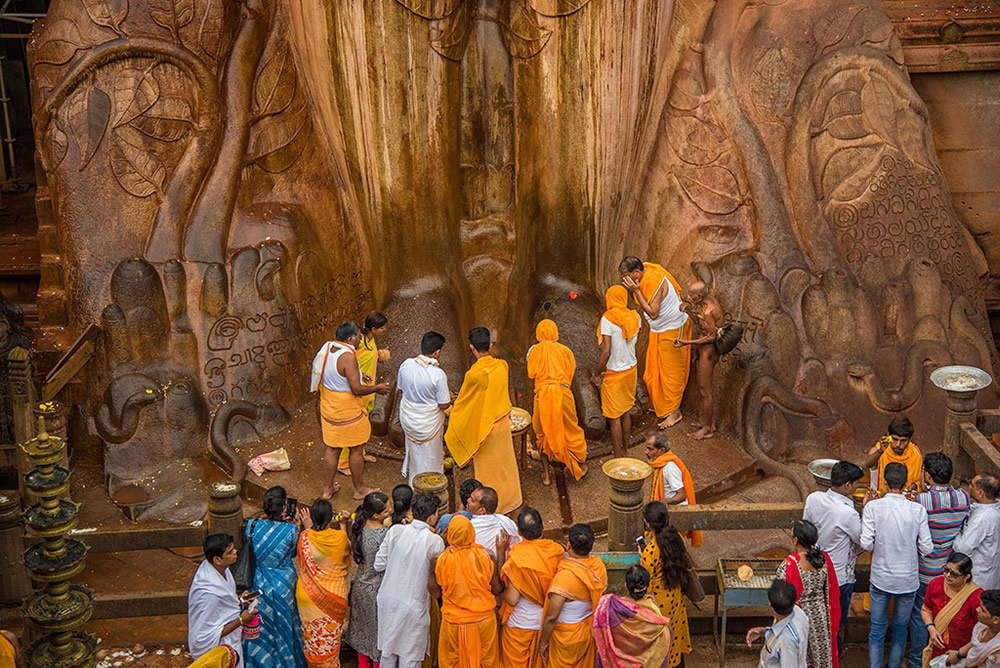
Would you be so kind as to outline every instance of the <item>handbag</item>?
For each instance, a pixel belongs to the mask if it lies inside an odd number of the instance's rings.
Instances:
[[[688,567],[685,581],[682,586],[683,593],[688,599],[695,603],[701,602],[706,596],[705,592],[695,569]]]
[[[240,549],[239,548],[237,559],[231,569],[236,585],[237,594],[253,589],[254,577],[256,567],[256,560],[252,542],[253,531],[257,520],[251,520],[249,528],[249,536]]]
[[[715,343],[716,350],[719,355],[723,355],[732,351],[739,343],[744,332],[744,327],[741,323],[729,323],[717,329],[717,333]]]

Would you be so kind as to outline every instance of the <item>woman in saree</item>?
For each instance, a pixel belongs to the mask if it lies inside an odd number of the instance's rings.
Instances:
[[[969,556],[959,552],[953,552],[948,558],[941,576],[933,579],[928,585],[921,611],[921,617],[928,630],[929,642],[923,653],[923,667],[958,664],[961,657],[962,648],[971,642],[974,627],[977,623],[982,589],[972,581],[973,562]]]
[[[369,385],[375,382],[377,362],[388,362],[391,358],[389,348],[379,349],[376,342],[376,336],[382,336],[386,331],[388,320],[384,314],[378,311],[373,311],[366,316],[361,331],[361,340],[357,348],[356,354],[363,383]],[[348,460],[349,453],[346,448],[341,451],[338,470],[346,476],[351,476]],[[375,394],[370,394],[365,405],[365,413],[369,414],[374,406]],[[377,459],[365,451],[364,458],[366,462],[374,463]]]
[[[684,664],[684,655],[692,651],[683,586],[687,579],[688,569],[694,568],[681,535],[668,522],[667,508],[661,501],[653,501],[645,506],[643,513],[647,534],[653,536],[641,553],[641,564],[651,575],[650,593],[664,616],[671,622],[672,639],[666,666],[671,668]]]
[[[199,659],[188,665],[188,668],[236,668],[239,660],[239,656],[233,648],[227,645],[219,645],[205,654]]]
[[[243,644],[246,668],[307,668],[299,629],[299,617],[294,598],[297,575],[293,563],[299,531],[297,524],[291,523],[287,505],[287,496],[283,487],[275,486],[265,492],[262,505],[265,519],[253,519],[248,523],[245,533],[246,540],[252,542],[255,558],[254,587],[263,592],[258,599],[259,635],[250,639],[245,632]]]
[[[373,570],[375,557],[388,531],[384,523],[392,512],[388,497],[382,492],[370,492],[356,510],[351,531],[351,546],[353,560],[358,566],[353,585],[350,591],[350,619],[345,638],[346,642],[357,651],[359,668],[371,668],[379,663],[380,653],[377,647],[377,595],[385,572]]]
[[[600,600],[593,616],[593,627],[599,668],[665,668],[669,657],[672,635],[668,618],[662,616],[659,608],[648,592],[650,581],[650,573],[640,565],[633,565],[626,571],[625,580],[628,596],[621,597],[613,593],[605,594]]]
[[[795,587],[798,594],[797,604],[809,619],[808,662],[809,668],[839,668],[838,652],[834,651],[834,641],[840,621],[839,587],[833,566],[828,556],[817,548],[818,530],[814,524],[805,520],[797,520],[793,527],[793,551],[778,568],[777,578],[786,580]]]
[[[310,668],[339,668],[341,640],[348,608],[349,583],[348,576],[351,560],[351,546],[347,531],[350,513],[342,513],[337,519],[339,527],[332,527],[333,511],[329,501],[319,499],[313,503],[308,513],[301,513],[304,529],[298,539],[298,553],[300,573],[295,593],[305,648],[305,657]]]

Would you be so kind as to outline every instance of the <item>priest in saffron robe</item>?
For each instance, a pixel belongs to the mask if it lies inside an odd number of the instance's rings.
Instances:
[[[882,497],[888,491],[884,478],[885,467],[891,463],[902,463],[907,469],[908,476],[906,490],[923,491],[922,482],[923,462],[921,452],[912,439],[915,429],[907,416],[896,416],[888,426],[887,435],[881,438],[870,450],[866,458],[865,466],[871,470],[871,487]]]
[[[512,546],[502,563],[500,576],[505,588],[500,609],[500,619],[502,626],[500,667],[505,668],[542,668],[539,646],[543,610],[548,590],[559,564],[565,556],[565,548],[554,541],[542,538],[543,526],[540,514],[535,508],[525,507],[517,518],[518,532],[523,540]]]
[[[643,377],[654,412],[660,420],[659,427],[665,429],[679,422],[682,418],[680,406],[690,371],[690,346],[676,347],[673,342],[678,339],[690,339],[690,323],[687,314],[681,310],[681,289],[675,278],[660,265],[653,263],[643,263],[637,257],[629,256],[623,259],[619,266],[623,284],[629,290],[644,313],[650,327],[650,334]]]
[[[475,543],[475,531],[470,521],[462,515],[455,515],[448,526],[447,538],[449,545],[436,559],[428,585],[428,590],[432,598],[442,600],[441,614],[442,618],[438,649],[438,664],[440,668],[497,668],[499,660],[498,650],[499,644],[495,611],[496,597],[503,591],[496,563],[483,546]],[[506,552],[507,546],[505,534],[496,540],[497,553]]]
[[[657,433],[647,439],[646,448],[646,456],[653,469],[651,492],[649,501],[660,501],[665,504],[692,505],[696,503],[693,480],[687,468],[678,456],[671,451],[670,441],[666,434]],[[693,547],[699,547],[702,543],[703,537],[701,531],[680,532],[682,536],[688,539]]]
[[[636,399],[637,373],[636,341],[641,324],[640,315],[635,311],[627,308],[628,292],[622,285],[610,286],[606,293],[606,310],[597,329],[598,343],[602,350],[597,369],[591,379],[592,383],[600,388],[602,413],[610,424],[614,457],[624,457],[631,441],[631,411]]]
[[[541,454],[543,484],[550,485],[549,460],[553,459],[564,464],[575,479],[579,480],[587,471],[586,461],[587,445],[583,431],[578,422],[574,396],[570,388],[576,367],[575,357],[568,347],[558,342],[559,335],[556,323],[549,319],[544,319],[536,326],[536,336],[538,343],[532,346],[527,353],[527,374],[534,382],[534,397],[533,426]]]
[[[593,631],[593,614],[607,586],[607,571],[601,559],[591,554],[595,538],[591,528],[584,524],[575,524],[569,530],[568,556],[561,561],[549,589],[543,613],[543,622],[540,640],[540,649],[544,665],[548,668],[594,668],[596,664],[596,651]]]
[[[453,406],[445,436],[445,442],[451,455],[459,466],[463,467],[474,460],[474,475],[483,485],[496,489],[499,499],[498,512],[506,513],[520,506],[522,502],[520,479],[511,435],[509,415],[512,407],[509,394],[509,368],[507,362],[491,356],[492,344],[489,330],[479,327],[469,332],[470,348],[476,360],[466,374],[461,388]]]

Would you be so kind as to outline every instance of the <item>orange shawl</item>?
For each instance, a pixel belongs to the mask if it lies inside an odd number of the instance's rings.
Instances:
[[[890,444],[880,457],[877,463],[877,491],[880,496],[884,496],[887,490],[884,478],[884,469],[890,463],[902,463],[908,470],[907,489],[915,485],[918,491],[923,491],[922,476],[922,456],[918,447],[911,440],[901,456],[896,456]],[[888,438],[886,435],[879,443]]]
[[[669,463],[674,463],[681,471],[686,499],[689,505],[694,505],[696,500],[692,477],[683,462],[672,452],[666,452],[650,463],[653,468],[653,476],[650,501],[662,501],[664,497],[663,468]],[[693,547],[698,547],[702,544],[703,538],[701,531],[695,530],[688,533],[688,537]]]
[[[501,578],[505,584],[510,581],[522,596],[537,605],[544,606],[547,592],[560,563],[565,555],[564,547],[553,541],[548,539],[524,540],[514,545],[509,552],[501,573]],[[505,623],[514,609],[504,601],[500,610],[501,621]]]
[[[628,298],[628,291],[622,285],[613,285],[606,292],[606,310],[603,315],[607,320],[621,328],[624,340],[629,341],[638,333],[641,323],[639,315],[636,311],[627,308]],[[597,332],[597,336],[599,344],[603,341],[599,322]]]
[[[663,267],[654,263],[644,263],[644,272],[640,281],[640,291],[647,301],[651,301],[662,282],[665,277],[674,288],[678,295],[680,295],[681,289],[675,278]]]
[[[600,599],[607,587],[607,573],[606,568],[600,558],[594,555],[584,558],[568,556],[560,562],[549,589],[549,593],[555,593],[569,600],[589,600],[595,610]]]
[[[587,446],[583,430],[579,425],[574,399],[570,387],[576,367],[574,355],[568,347],[558,342],[558,328],[552,320],[544,319],[537,325],[536,336],[539,342],[530,349],[527,356],[527,373],[534,381],[535,404],[534,425],[540,448],[544,454],[566,465],[575,479],[579,480],[583,473],[581,464],[586,460]]]
[[[465,466],[477,452],[492,430],[496,422],[510,413],[511,407],[508,386],[509,367],[505,361],[487,355],[477,360],[466,374],[461,388],[450,415],[448,428],[445,434],[446,445],[459,466]]]
[[[435,576],[443,592],[442,619],[453,624],[470,624],[479,622],[491,614],[496,606],[496,599],[491,589],[491,583],[494,565],[489,553],[481,546],[475,543],[475,531],[469,519],[455,514],[449,523],[447,534],[449,546],[438,558],[435,568]]]
[[[330,528],[323,530],[308,530],[301,533],[298,544],[298,555],[300,567],[299,577],[306,592],[314,605],[333,618],[342,620],[346,614],[349,585],[347,578],[352,559],[349,539],[346,532],[339,529]]]

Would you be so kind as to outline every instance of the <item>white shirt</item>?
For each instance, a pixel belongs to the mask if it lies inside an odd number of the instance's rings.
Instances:
[[[224,644],[234,648],[240,656],[237,662],[237,668],[242,668],[242,627],[238,626],[226,636],[221,636],[221,632],[225,625],[237,619],[241,611],[234,578],[227,567],[224,576],[206,559],[200,564],[192,581],[188,595],[188,647],[192,656],[196,659],[218,646]]]
[[[593,607],[590,600],[565,600],[557,620],[557,623],[570,625],[578,623],[590,617],[593,613]]]
[[[965,526],[953,542],[953,549],[969,556],[973,562],[973,580],[985,590],[1000,589],[1000,501],[992,504],[973,503]]]
[[[507,532],[510,536],[510,547],[521,541],[516,523],[505,515],[495,513],[483,515],[473,515],[471,521],[476,534],[475,538],[476,542],[487,550],[496,559],[496,540],[502,530]]]
[[[870,583],[889,594],[908,594],[919,589],[918,554],[927,556],[934,548],[929,528],[927,511],[923,506],[897,493],[888,493],[885,497],[871,501],[864,506],[860,544],[861,548],[872,552]]]
[[[444,550],[444,542],[424,521],[414,520],[410,524],[393,526],[388,531],[376,555],[373,566],[375,571],[384,571],[385,575],[377,595],[377,646],[383,655],[393,654],[410,661],[421,661],[430,648],[429,596],[427,586],[432,558]]]
[[[447,381],[446,373],[440,368],[438,360],[422,355],[404,360],[397,371],[397,387],[408,401],[421,404],[430,404],[434,405],[447,404],[451,402]]]
[[[662,472],[664,487],[664,499],[669,498],[678,493],[684,491],[683,477],[680,469],[675,462],[669,462],[663,467]],[[669,505],[689,505],[685,496],[679,503]]]
[[[611,351],[606,367],[608,371],[618,372],[630,369],[638,364],[635,349],[638,333],[629,340],[625,340],[620,326],[609,321],[606,317],[602,317],[600,324],[600,333],[611,338]]]
[[[861,519],[855,507],[852,499],[836,492],[831,489],[822,492],[813,492],[807,497],[802,518],[817,526],[819,536],[818,547],[827,553],[833,564],[839,585],[854,583],[856,579],[855,568],[861,533]]]
[[[543,614],[543,606],[537,604],[522,595],[518,602],[513,608],[511,613],[506,622],[506,626],[513,628],[532,630],[539,630],[541,626]],[[515,590],[517,589],[511,585]]]
[[[654,319],[650,318],[648,314],[643,312],[649,324],[651,332],[659,333],[679,328],[687,322],[689,316],[680,310],[681,298],[670,281],[664,277],[661,283],[666,285],[666,291],[661,301],[658,318]]]

